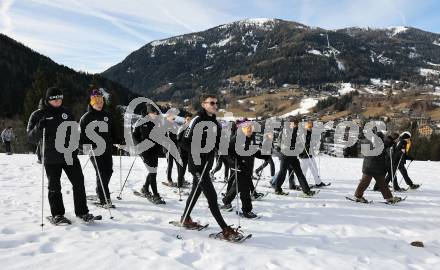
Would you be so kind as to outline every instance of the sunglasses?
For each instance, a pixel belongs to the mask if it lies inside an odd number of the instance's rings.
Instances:
[[[217,102],[210,101],[212,102],[205,102],[203,103],[207,103],[211,105],[212,106],[220,104]]]

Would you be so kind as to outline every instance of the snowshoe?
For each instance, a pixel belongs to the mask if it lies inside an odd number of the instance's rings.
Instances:
[[[108,204],[104,202],[93,202],[94,205],[98,207],[106,209],[110,208],[113,209],[117,207],[111,203],[111,200]]]
[[[285,196],[289,194],[288,192],[285,192],[281,190],[279,190],[275,191],[276,196],[277,195],[281,195]]]
[[[68,219],[62,215],[57,215],[55,216],[47,216],[46,219],[52,224],[56,226],[63,225],[69,225],[73,223]]]
[[[224,204],[219,206],[220,210],[227,212],[231,212],[233,210],[233,206],[230,204]]]
[[[394,205],[405,200],[406,200],[407,197],[402,198],[397,196],[392,197],[394,198],[389,199],[385,202],[381,202],[387,204]]]
[[[320,182],[322,183],[315,185],[313,185],[309,188],[320,188],[328,186],[332,185],[331,184],[330,182],[328,183]]]
[[[202,225],[202,224],[195,222],[193,222],[191,218],[187,218],[184,222],[176,221],[170,221],[169,224],[179,227],[186,228],[184,229],[191,230],[196,230],[200,231],[206,229],[210,225],[208,224]]]
[[[310,198],[318,194],[319,194],[320,190],[315,191],[311,190],[309,192],[305,192],[297,197],[306,198]]]
[[[148,191],[146,192],[133,191],[133,194],[136,196],[149,199],[152,198],[153,195],[149,192]]]
[[[355,197],[350,197],[346,196],[348,197],[344,197],[348,200],[360,203],[370,204],[374,201],[369,201],[363,197],[359,198]]]
[[[159,194],[155,194],[157,195],[153,195],[151,198],[151,200],[149,199],[152,203],[157,204],[166,204],[166,202],[161,198]]]
[[[177,184],[171,181],[167,181],[169,182],[162,182],[163,185],[170,187],[177,187]]]
[[[258,219],[261,217],[257,215],[251,211],[249,212],[239,212],[235,213],[237,214],[241,217],[249,219]]]
[[[220,232],[218,233],[214,233],[209,235],[210,238],[217,239],[230,242],[237,243],[241,243],[248,239],[252,237],[252,234],[245,235],[238,231],[238,229],[234,229],[228,226]]]
[[[395,188],[394,191],[397,192],[405,192],[409,189],[402,188],[398,187],[400,188]]]
[[[91,224],[92,223],[96,220],[102,220],[102,216],[101,215],[95,216],[92,214],[88,213],[83,215],[77,216],[77,217],[81,219],[81,220],[87,224]]]
[[[419,184],[414,184],[410,186],[411,191],[412,190],[415,190],[419,188],[421,185]]]
[[[254,192],[254,193],[251,198],[253,200],[260,200],[264,198],[266,196],[267,196],[268,193],[267,192],[265,193]]]

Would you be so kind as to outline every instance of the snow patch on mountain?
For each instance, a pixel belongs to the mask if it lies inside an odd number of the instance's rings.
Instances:
[[[408,29],[407,27],[403,26],[396,26],[392,27],[388,27],[387,29],[392,31],[391,36],[393,36],[397,35],[401,33],[405,33]]]
[[[313,107],[315,107],[318,102],[318,99],[314,98],[305,98],[301,100],[299,108],[292,111],[283,115],[282,117],[286,117],[291,115],[296,116],[294,115],[304,114],[308,113]]]
[[[440,71],[432,69],[422,68],[420,68],[419,71],[420,75],[425,76],[440,75]]]
[[[351,86],[351,83],[343,83],[342,82],[341,87],[338,91],[338,92],[340,95],[344,95],[354,91],[356,91],[356,89]]]

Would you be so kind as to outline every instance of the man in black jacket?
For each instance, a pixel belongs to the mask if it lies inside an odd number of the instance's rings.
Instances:
[[[66,161],[64,155],[57,150],[55,145],[57,129],[64,121],[75,121],[72,115],[67,109],[62,106],[63,94],[58,88],[52,87],[47,90],[43,108],[35,111],[31,115],[28,123],[27,130],[28,137],[30,142],[36,144],[40,142],[43,138],[43,132],[45,132],[44,136],[45,140],[42,144],[43,158],[43,162],[48,180],[48,196],[53,222],[57,223],[66,219],[64,216],[65,212],[62,198],[60,178],[63,169],[72,184],[73,188],[73,196],[76,216],[86,221],[92,220],[94,216],[90,214],[87,206],[85,189],[84,184],[84,178],[77,155],[77,149],[72,153],[73,163],[69,165]],[[68,132],[64,145],[69,145],[70,137],[70,132]]]
[[[160,112],[151,104],[147,104],[146,107],[142,113],[143,117],[148,117],[149,121],[145,122],[144,124],[140,124],[141,118],[136,122],[134,127],[133,138],[136,143],[144,142],[142,141],[146,140],[150,140],[153,144],[153,146],[140,154],[141,157],[148,170],[148,174],[145,182],[140,192],[148,199],[152,202],[156,204],[165,204],[165,201],[161,197],[157,189],[157,179],[156,181],[157,174],[158,160],[159,156],[162,151],[162,146],[150,138],[150,134],[153,129],[155,125],[159,125],[160,120],[158,116]],[[151,186],[152,194],[149,189]]]
[[[229,146],[229,155],[225,157],[228,163],[232,173],[230,182],[232,183],[229,187],[225,196],[222,200],[224,205],[221,207],[226,208],[232,208],[231,203],[237,194],[237,187],[238,185],[238,190],[242,204],[242,215],[247,218],[257,218],[256,214],[252,212],[252,208],[251,193],[254,189],[252,178],[255,156],[261,154],[259,149],[255,154],[248,156],[240,155],[236,150],[236,146],[237,136],[245,136],[245,144],[240,146],[242,150],[248,151],[251,144],[255,142],[255,137],[253,133],[253,128],[250,121],[243,121],[237,125],[238,129],[237,133],[231,138]]]
[[[99,89],[94,89],[91,94],[90,101],[87,112],[81,117],[80,122],[81,135],[80,136],[80,144],[84,145],[88,144],[92,145],[93,152],[88,153],[96,172],[96,192],[101,206],[114,208],[110,196],[109,187],[108,187],[113,171],[112,149],[113,143],[120,144],[121,142],[116,133],[115,125],[111,114],[103,109],[104,103],[103,93]],[[103,154],[99,155],[95,153],[97,146],[86,134],[86,129],[89,124],[98,121],[107,125],[107,131],[100,131],[99,127],[94,127],[93,131],[105,141],[105,149]],[[104,189],[102,191],[101,183],[102,179],[102,185]]]
[[[184,132],[180,143],[186,152],[190,153],[188,165],[190,173],[194,176],[193,181],[192,188],[187,200],[184,212],[181,218],[182,225],[186,227],[194,227],[199,225],[191,220],[191,212],[201,193],[202,190],[208,202],[210,210],[217,222],[222,229],[224,237],[230,239],[237,237],[238,232],[227,225],[222,216],[217,201],[217,194],[209,176],[209,172],[213,165],[215,154],[214,155],[215,148],[218,150],[220,138],[220,126],[216,119],[217,105],[217,98],[213,95],[202,95],[200,98],[202,109],[198,112],[197,116],[193,118],[189,125]],[[194,157],[195,153],[191,149],[195,127],[202,122],[214,124],[215,131],[215,147],[207,153],[200,154],[201,164],[196,164]],[[207,143],[208,129],[206,126],[203,130],[202,136],[201,147],[205,147]]]
[[[375,156],[365,156],[363,161],[362,172],[363,174],[354,195],[356,202],[369,202],[362,196],[370,184],[373,177],[383,197],[387,202],[391,203],[395,203],[399,202],[402,198],[395,196],[394,198],[385,181],[385,175],[388,170],[388,164],[386,156],[386,151],[391,147],[393,143],[393,139],[389,136],[384,137],[383,133],[377,131],[377,136],[383,141],[384,145],[384,149],[379,155]]]
[[[273,182],[275,185],[275,193],[279,195],[283,195],[285,194],[281,188],[286,176],[287,171],[289,166],[291,166],[294,172],[298,178],[298,182],[300,183],[303,193],[307,196],[313,196],[316,192],[311,190],[303,173],[301,169],[300,163],[297,156],[288,156],[280,152],[280,168]],[[292,151],[295,147],[297,134],[298,130],[299,120],[292,117],[289,119],[290,123],[290,128],[293,128],[292,136],[290,139],[290,148]],[[281,139],[287,135],[287,131],[284,127],[283,132]]]

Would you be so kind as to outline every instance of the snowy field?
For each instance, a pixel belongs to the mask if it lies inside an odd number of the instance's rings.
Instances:
[[[205,198],[201,197],[192,215],[194,220],[210,224],[209,230],[198,232],[181,230],[168,224],[169,220],[177,220],[183,212],[184,201],[179,202],[177,194],[163,184],[158,184],[159,191],[166,201],[166,205],[156,206],[141,198],[132,195],[132,190],[140,188],[144,181],[146,173],[141,160],[137,159],[121,202],[115,199],[120,189],[119,172],[119,157],[114,157],[114,174],[110,184],[114,203],[118,207],[111,212],[115,218],[110,221],[108,211],[89,204],[90,212],[103,215],[103,220],[87,227],[74,217],[71,186],[63,173],[62,179],[66,216],[74,221],[72,226],[56,227],[46,223],[42,231],[40,226],[41,202],[41,165],[37,164],[35,155],[0,155],[0,269],[211,269],[411,269],[440,269],[440,162],[412,162],[409,173],[417,183],[423,184],[420,190],[407,192],[408,197],[406,201],[394,206],[382,204],[381,194],[367,190],[365,197],[376,202],[370,205],[358,204],[345,200],[344,196],[352,194],[361,175],[362,159],[346,159],[322,157],[320,161],[321,173],[326,181],[332,181],[332,186],[322,189],[318,197],[306,199],[297,197],[298,192],[292,192],[287,196],[268,195],[263,201],[254,202],[254,211],[263,217],[258,220],[241,220],[243,231],[254,234],[252,238],[242,244],[234,244],[207,238],[209,234],[220,230],[209,212]],[[96,176],[90,162],[84,170],[87,194],[94,194]],[[123,157],[122,172],[124,179],[134,157]],[[235,213],[223,213],[227,223],[236,225],[238,221]],[[165,181],[165,160],[161,158],[158,182]],[[421,248],[410,246],[411,241],[424,241],[425,247]],[[266,180],[258,188],[259,192],[269,191]],[[45,198],[45,215],[49,215],[48,202]],[[87,156],[80,156],[81,164],[85,164]],[[216,183],[217,192],[222,187],[222,183]],[[182,234],[183,240],[176,239],[176,234]],[[216,175],[223,176],[223,169]],[[309,184],[313,182],[308,174]],[[264,173],[269,174],[269,167]]]

